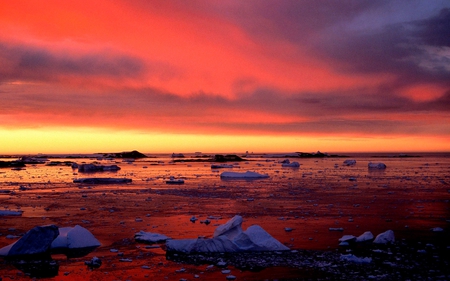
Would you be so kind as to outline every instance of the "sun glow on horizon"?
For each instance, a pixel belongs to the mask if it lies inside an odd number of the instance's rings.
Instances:
[[[0,149],[0,154],[6,155],[23,154],[59,154],[82,153],[116,152],[136,150],[146,153],[170,153],[175,152],[192,153],[198,151],[224,153],[239,153],[252,152],[257,153],[310,152],[318,151],[331,153],[338,152],[445,152],[450,151],[450,147],[446,139],[433,137],[417,137],[405,136],[396,138],[392,137],[345,137],[340,138],[335,136],[303,136],[235,135],[215,135],[148,133],[129,131],[112,131],[103,129],[83,128],[74,129],[61,128],[0,130],[0,135],[2,142]],[[433,144],[433,149],[423,151],[423,142]],[[405,143],[409,143],[406,149]]]

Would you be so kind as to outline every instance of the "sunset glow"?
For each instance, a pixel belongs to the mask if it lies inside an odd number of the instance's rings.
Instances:
[[[299,151],[354,152],[376,151],[385,152],[450,151],[450,3],[446,1],[352,1],[343,3],[324,1],[56,1],[27,1],[0,1],[0,154],[41,153],[86,153],[137,150],[147,153],[176,152],[278,152]]]

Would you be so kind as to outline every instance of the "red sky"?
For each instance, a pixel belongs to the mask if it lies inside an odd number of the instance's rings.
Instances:
[[[450,3],[446,1],[353,1],[339,2],[319,1],[28,1],[0,1],[0,143],[0,153],[85,152],[139,149],[146,152],[201,151],[206,149],[213,151],[268,150],[273,151],[450,151]]]

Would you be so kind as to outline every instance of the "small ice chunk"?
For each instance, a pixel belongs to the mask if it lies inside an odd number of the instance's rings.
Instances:
[[[297,162],[293,162],[291,163],[284,163],[283,162],[282,167],[287,167],[296,168],[300,167],[300,164]]]
[[[136,241],[141,242],[150,243],[150,244],[163,242],[167,240],[171,239],[171,238],[165,235],[156,233],[146,232],[142,231],[135,233],[135,239]]]
[[[434,232],[443,232],[444,230],[440,227],[437,227],[430,229]]]
[[[352,159],[348,159],[344,160],[343,164],[347,166],[352,166],[356,164],[356,160]]]

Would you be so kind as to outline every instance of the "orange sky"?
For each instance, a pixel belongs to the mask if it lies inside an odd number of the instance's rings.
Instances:
[[[330,151],[450,151],[450,4],[446,1],[397,1],[391,4],[369,1],[352,1],[337,4],[320,1],[129,1],[0,1],[0,153],[50,153],[139,150],[147,152],[198,151]]]

